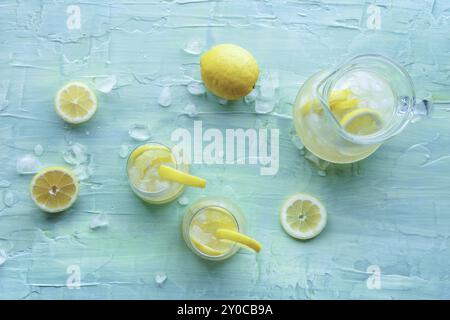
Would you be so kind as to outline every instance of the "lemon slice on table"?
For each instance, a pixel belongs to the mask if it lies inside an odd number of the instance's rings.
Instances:
[[[32,180],[30,186],[30,191],[32,199],[39,208],[46,212],[53,213],[64,211],[73,205],[77,198],[79,190],[78,182],[74,173],[67,169],[60,167],[49,167],[36,174]]]
[[[285,231],[291,236],[295,238],[304,240],[312,238],[318,235],[324,228],[327,222],[327,211],[321,202],[317,199],[309,195],[303,194],[297,194],[292,196],[286,201],[282,207],[280,217],[281,224]]]
[[[97,99],[93,91],[86,85],[80,82],[71,82],[60,89],[57,94],[55,100],[55,108],[58,115],[65,121],[69,123],[76,124],[84,123],[93,117],[97,109]]]
[[[358,108],[344,115],[340,121],[341,126],[348,132],[355,135],[367,135],[372,134],[378,131],[382,128],[383,124],[381,115],[378,111],[368,108]]]

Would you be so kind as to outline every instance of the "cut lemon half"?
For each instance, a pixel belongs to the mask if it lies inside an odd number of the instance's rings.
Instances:
[[[327,222],[327,211],[321,202],[317,199],[309,195],[303,194],[297,194],[292,196],[286,201],[282,207],[280,217],[281,224],[285,231],[291,236],[295,238],[304,240],[312,238],[318,235],[324,228]]]
[[[372,134],[378,131],[382,128],[383,124],[381,115],[378,111],[368,108],[358,108],[344,115],[340,121],[341,126],[348,132],[355,135],[367,135]]]
[[[53,213],[64,211],[73,205],[77,198],[79,190],[77,178],[74,173],[67,169],[60,167],[49,167],[36,174],[32,180],[30,186],[30,191],[32,199],[39,208],[46,212]]]
[[[88,121],[95,113],[97,109],[97,99],[93,91],[86,85],[80,82],[71,82],[60,89],[57,94],[55,100],[55,108],[58,115],[66,122],[74,124],[79,124]]]

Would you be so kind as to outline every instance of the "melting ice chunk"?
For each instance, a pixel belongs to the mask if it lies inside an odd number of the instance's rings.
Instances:
[[[93,165],[90,159],[92,157],[89,157],[89,159],[87,162],[76,166],[73,170],[74,173],[80,181],[86,180],[90,178],[94,172],[94,170]]]
[[[42,145],[41,144],[37,144],[34,148],[34,154],[37,156],[42,156],[44,152],[44,149]]]
[[[264,74],[263,74],[260,80],[259,93],[259,97],[264,100],[270,100],[274,98],[277,89],[278,89],[279,85],[279,81],[278,72],[268,72]]]
[[[322,159],[321,159],[309,151],[306,151],[305,156],[306,159],[316,165],[319,170],[324,171],[327,169],[330,164],[330,163]],[[324,174],[322,173],[318,174],[320,175]]]
[[[11,184],[9,181],[5,180],[0,180],[0,188],[8,188]]]
[[[3,202],[6,207],[11,207],[15,204],[16,200],[15,194],[12,191],[8,190],[4,192],[3,198]]]
[[[79,143],[75,143],[66,150],[63,154],[64,162],[65,160],[68,164],[75,165],[79,165],[87,162],[89,157],[89,155],[85,146]]]
[[[171,91],[169,86],[164,86],[161,91],[158,100],[158,104],[163,107],[169,107],[171,104]]]
[[[128,156],[129,152],[129,146],[125,144],[123,144],[120,146],[119,155],[122,158],[126,158]]]
[[[8,258],[8,257],[5,251],[1,249],[0,250],[0,266],[4,264]]]
[[[184,114],[188,115],[190,117],[194,117],[198,115],[198,113],[196,105],[192,103],[188,103],[183,110]]]
[[[193,55],[199,55],[202,51],[202,44],[200,40],[196,39],[190,39],[185,45],[183,49],[186,53]]]
[[[138,141],[145,141],[149,139],[150,139],[151,135],[150,136],[150,131],[147,125],[141,124],[133,124],[130,128],[128,132],[130,137],[135,140]]]
[[[256,113],[265,114],[270,112],[273,111],[274,107],[274,103],[272,101],[268,101],[257,99],[255,103],[255,111]]]
[[[157,272],[154,279],[156,284],[159,286],[163,286],[161,285],[167,280],[167,276],[165,272]]]
[[[16,170],[18,174],[23,174],[21,175],[29,174],[33,174],[38,172],[40,167],[40,163],[39,162],[33,155],[29,154],[26,155],[18,159],[16,163]]]
[[[292,133],[291,136],[291,141],[298,150],[303,151],[304,151],[304,146],[299,137],[294,133]]]
[[[107,216],[103,213],[100,213],[95,216],[90,223],[90,229],[96,229],[98,228],[107,226],[109,223]]]
[[[257,97],[258,93],[259,92],[255,89],[251,91],[248,95],[244,97],[244,102],[247,104],[249,104],[255,101]]]
[[[117,82],[117,76],[115,75],[109,75],[111,76],[102,77],[98,77],[94,78],[94,80],[95,88],[99,91],[103,93],[110,93]]]
[[[190,94],[195,95],[202,95],[206,93],[206,89],[204,85],[202,83],[196,82],[192,82],[187,85],[187,89]]]
[[[189,199],[185,196],[181,196],[183,197],[179,198],[178,203],[183,206],[185,206],[189,203]]]

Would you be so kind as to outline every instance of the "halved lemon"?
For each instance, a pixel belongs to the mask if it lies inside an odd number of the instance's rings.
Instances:
[[[88,121],[95,113],[97,109],[97,99],[93,91],[86,85],[80,82],[71,82],[60,89],[57,94],[55,100],[55,108],[58,115],[65,121],[74,124],[79,124]]]
[[[67,169],[60,167],[50,167],[45,169],[44,169],[35,175],[30,184],[30,191],[32,199],[39,208],[46,212],[53,213],[64,211],[72,206],[77,199],[79,188],[77,179],[74,173]]]
[[[321,202],[317,199],[309,195],[299,193],[290,197],[284,204],[282,207],[280,217],[281,224],[285,231],[291,236],[295,238],[304,240],[312,238],[318,235],[324,228],[327,222],[327,211]]]
[[[340,121],[341,126],[348,132],[355,135],[367,135],[372,134],[380,130],[383,125],[383,121],[381,115],[378,111],[368,108],[358,108],[344,115]]]

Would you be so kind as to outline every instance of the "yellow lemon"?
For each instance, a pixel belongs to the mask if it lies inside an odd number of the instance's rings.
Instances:
[[[60,167],[49,167],[36,174],[32,180],[30,187],[30,191],[32,199],[39,208],[46,212],[53,213],[64,211],[73,205],[77,198],[79,190],[77,178],[73,172],[67,169]]]
[[[205,53],[201,58],[200,62],[202,79],[207,88],[213,93],[219,97],[229,100],[235,100],[243,97],[249,94],[254,87],[259,75],[259,67],[254,57],[246,50],[238,46],[231,44],[222,44],[214,47]]]
[[[340,121],[341,126],[348,132],[352,134],[359,135],[367,135],[372,134],[380,130],[383,125],[383,121],[381,116],[379,112],[375,110],[368,108],[360,108],[352,111],[346,114]]]

